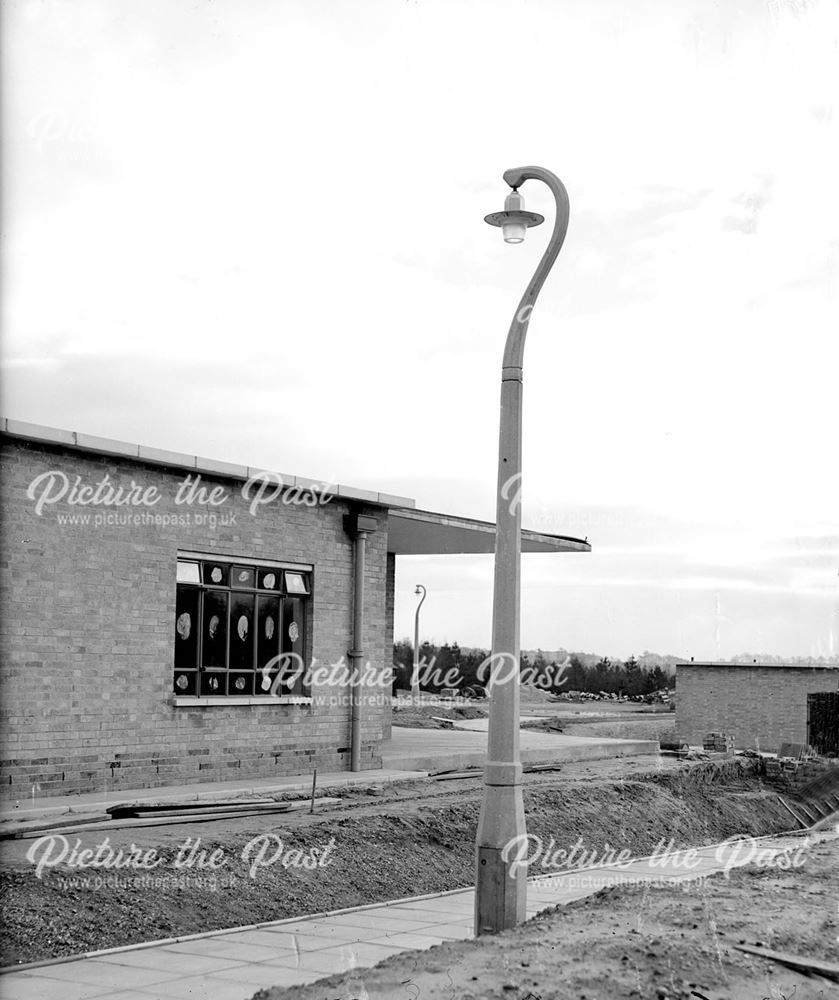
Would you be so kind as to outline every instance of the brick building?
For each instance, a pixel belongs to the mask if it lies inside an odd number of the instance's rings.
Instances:
[[[776,752],[784,742],[814,746],[821,753],[839,755],[839,667],[795,665],[694,663],[677,664],[676,673],[676,732],[691,745],[701,745],[706,733],[721,732],[734,737],[736,747]]]
[[[252,776],[381,767],[381,741],[389,735],[390,691],[384,680],[392,655],[396,555],[494,551],[494,525],[415,509],[414,500],[372,491],[324,484],[252,468],[3,419],[0,452],[2,537],[0,647],[2,738],[0,785],[4,798],[155,786]],[[589,544],[575,539],[522,531],[523,552],[589,551]],[[354,663],[368,680],[354,689],[348,682]]]

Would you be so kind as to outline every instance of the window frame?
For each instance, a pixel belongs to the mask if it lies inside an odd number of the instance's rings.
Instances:
[[[259,597],[275,597],[278,603],[277,643],[281,654],[284,640],[286,601],[297,600],[303,607],[303,662],[307,665],[313,630],[312,614],[314,583],[314,565],[231,555],[178,550],[176,560],[175,586],[176,594],[176,629],[178,600],[182,590],[197,592],[195,666],[178,668],[176,664],[177,644],[173,650],[172,665],[172,688],[179,673],[193,673],[195,694],[184,694],[172,689],[172,704],[176,707],[263,705],[285,704],[304,707],[313,705],[311,689],[285,694],[257,694],[259,642],[258,625],[260,604]],[[205,597],[208,592],[226,593],[227,616],[225,638],[225,667],[208,667],[204,666]],[[233,669],[230,662],[233,601],[238,596],[252,599],[251,625],[253,668]],[[232,674],[245,673],[249,669],[254,675],[252,692],[243,695],[202,693],[202,677],[214,674],[223,677],[226,691]],[[286,593],[285,572],[301,574],[308,587],[308,594]],[[226,566],[226,580],[224,584],[205,581],[205,562]],[[177,565],[198,562],[198,582],[178,581]],[[234,586],[233,569],[254,569],[253,585],[246,588]],[[278,574],[278,586],[273,589],[259,587],[260,570],[269,569]]]

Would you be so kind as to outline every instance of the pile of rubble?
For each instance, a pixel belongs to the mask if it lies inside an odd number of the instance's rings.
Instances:
[[[602,691],[598,692],[572,690],[561,692],[550,697],[550,701],[608,701],[620,703],[650,703],[671,704],[675,694],[673,690],[665,688],[643,695],[628,695]]]

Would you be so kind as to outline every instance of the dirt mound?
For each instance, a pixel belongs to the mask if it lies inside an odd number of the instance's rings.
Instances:
[[[392,722],[394,726],[414,728],[437,729],[449,728],[443,720],[449,720],[456,721],[464,719],[472,719],[487,718],[489,709],[487,703],[476,705],[455,705],[413,706],[395,707],[393,711]]]
[[[365,996],[369,1000],[407,997],[406,983],[414,986],[423,1000],[599,1000],[691,1000],[698,997],[707,1000],[826,1000],[837,993],[836,984],[823,979],[810,979],[779,964],[737,950],[736,944],[763,947],[835,963],[837,929],[835,899],[839,890],[839,840],[810,848],[800,868],[746,868],[677,886],[612,888],[540,915],[515,930],[466,942],[447,943],[425,951],[395,956],[375,967],[321,980],[317,985],[259,991],[253,1000],[316,1000]]]
[[[526,684],[520,684],[520,703],[523,705],[546,704],[551,703],[552,699],[551,692]]]

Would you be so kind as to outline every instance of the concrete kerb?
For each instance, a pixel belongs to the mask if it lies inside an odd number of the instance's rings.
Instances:
[[[439,892],[326,911],[278,920],[239,926],[116,947],[17,965],[0,967],[0,975],[59,964],[63,964],[115,954],[228,935],[283,926],[351,913],[359,913],[383,907],[443,898],[474,891],[473,885]],[[591,866],[554,872],[549,874],[529,877],[528,884],[536,888],[539,882],[596,870],[613,871],[621,866],[651,860],[653,856],[633,858],[618,865],[600,866]],[[810,831],[804,830],[794,830],[751,838],[757,841],[772,840],[781,837],[806,837]],[[705,850],[731,843],[727,840],[696,848],[686,847],[672,853],[681,854],[693,850]],[[699,878],[700,874],[690,876],[679,876],[680,879]]]

